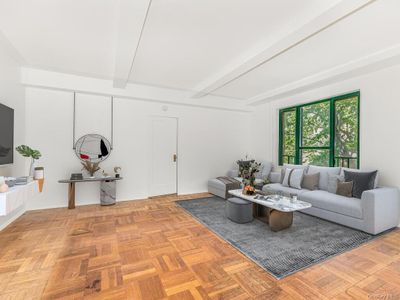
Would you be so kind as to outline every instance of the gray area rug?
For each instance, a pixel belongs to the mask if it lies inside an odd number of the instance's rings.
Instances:
[[[271,231],[268,225],[258,220],[245,224],[236,224],[225,217],[225,200],[216,197],[178,201],[177,204],[222,238],[228,242],[276,278],[280,279],[331,257],[359,246],[373,239],[375,236],[337,224],[298,212],[294,212],[294,219],[292,227],[278,232]]]

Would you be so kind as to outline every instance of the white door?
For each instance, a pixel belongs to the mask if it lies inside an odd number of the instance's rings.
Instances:
[[[177,119],[165,117],[153,117],[151,120],[151,165],[150,192],[150,196],[156,196],[177,193]]]

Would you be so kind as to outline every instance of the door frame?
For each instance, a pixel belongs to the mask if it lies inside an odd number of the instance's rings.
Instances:
[[[176,146],[175,144],[177,158],[176,165],[176,185],[175,190],[176,188],[176,193],[178,196],[179,178],[179,162],[180,158],[179,153],[179,118],[174,116],[156,115],[149,115],[148,118],[148,133],[149,131],[148,137],[149,135],[148,144],[148,148],[152,150],[152,139],[153,135],[152,128],[152,120],[157,118],[170,119],[175,119],[176,121]],[[148,197],[163,196],[161,195],[152,195],[151,187],[151,183],[153,171],[153,168],[149,168],[148,177]],[[148,164],[151,165],[153,157],[152,156],[151,151],[149,151],[148,160]]]

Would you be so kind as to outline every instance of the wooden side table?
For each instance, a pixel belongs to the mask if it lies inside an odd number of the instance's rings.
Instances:
[[[105,205],[110,205],[115,204],[115,197],[116,189],[115,185],[116,181],[124,179],[121,177],[101,177],[97,178],[85,178],[76,180],[66,179],[57,181],[60,183],[68,183],[68,209],[75,209],[75,199],[76,183],[95,182],[101,182],[100,189],[100,202]],[[109,185],[113,182],[113,186]]]

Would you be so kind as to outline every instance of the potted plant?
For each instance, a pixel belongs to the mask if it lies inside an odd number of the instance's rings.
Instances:
[[[26,145],[21,145],[17,147],[16,146],[16,151],[20,154],[25,157],[31,158],[31,162],[30,166],[29,175],[31,177],[33,177],[34,170],[34,166],[35,160],[37,160],[42,156],[40,152],[41,151],[35,150]]]

